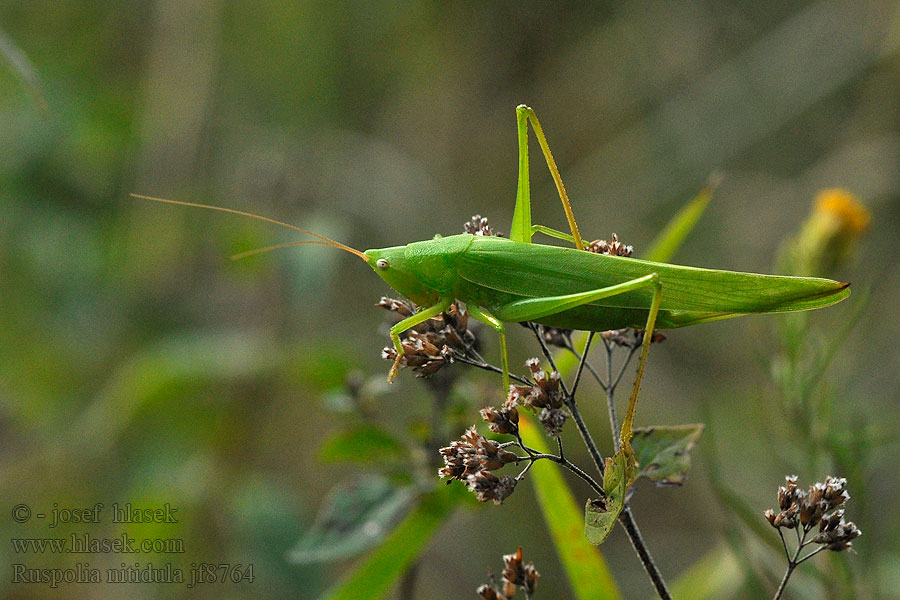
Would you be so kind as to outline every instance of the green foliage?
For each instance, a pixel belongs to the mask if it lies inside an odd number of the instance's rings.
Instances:
[[[381,545],[367,556],[359,567],[352,572],[339,584],[325,595],[326,600],[376,600],[383,597],[396,583],[427,546],[436,532],[467,492],[461,490],[456,486],[447,486],[440,484],[437,489],[421,497],[416,507],[387,538]]]
[[[407,510],[415,497],[411,487],[399,487],[389,482],[386,478],[374,475],[367,475],[338,485],[327,496],[314,523],[288,555],[290,561],[300,564],[318,563],[351,557],[369,549],[385,538]]]
[[[563,477],[558,466],[541,461],[545,463],[535,465],[529,473],[542,514],[551,534],[556,550],[565,569],[574,597],[578,600],[614,600],[622,597],[600,550],[588,542],[585,533],[583,513]],[[547,443],[529,419],[520,416],[520,427],[526,443],[540,452],[548,451]]]
[[[650,244],[649,249],[640,254],[647,260],[659,262],[667,262],[673,257],[701,217],[713,196],[714,185],[707,185],[699,193],[674,216],[670,219],[665,227]]]
[[[585,534],[589,542],[596,545],[602,544],[615,526],[619,516],[625,505],[626,493],[632,482],[628,476],[628,460],[624,451],[619,451],[612,457],[607,457],[605,465],[603,480],[604,499],[588,499],[585,508]]]
[[[743,579],[743,570],[738,557],[727,547],[723,544],[713,548],[705,555],[693,564],[672,583],[671,590],[673,597],[679,600],[708,600],[733,598]]]
[[[408,448],[386,429],[372,423],[364,423],[336,433],[323,443],[319,450],[319,456],[322,461],[327,463],[340,462],[353,462],[359,464],[382,465],[408,457]]]
[[[631,441],[638,468],[637,477],[645,477],[653,481],[658,485],[670,485],[679,486],[684,484],[690,464],[690,452],[696,444],[704,429],[704,424],[667,426],[655,426],[634,429],[634,436]]]

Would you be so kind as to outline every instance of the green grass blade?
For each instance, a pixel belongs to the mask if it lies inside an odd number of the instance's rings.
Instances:
[[[418,505],[378,548],[368,555],[362,564],[339,584],[323,596],[323,600],[374,600],[384,597],[425,549],[433,536],[460,502],[459,486],[450,486],[440,485],[436,490],[422,497]]]
[[[641,257],[651,261],[662,262],[668,262],[680,247],[705,210],[713,195],[715,184],[708,184],[685,206],[671,219],[650,245],[649,250]]]
[[[715,547],[703,557],[696,562],[675,581],[671,587],[672,596],[681,600],[706,600],[732,598],[744,580],[743,572],[737,558],[729,548],[723,544]]]
[[[47,111],[48,105],[44,94],[40,76],[27,56],[4,31],[0,28],[0,55],[9,65],[12,71],[22,80],[34,97],[42,110]]]
[[[534,466],[529,473],[534,485],[536,496],[559,556],[568,576],[573,592],[573,598],[580,600],[607,600],[620,599],[621,595],[601,552],[589,543],[584,533],[584,512],[580,503],[576,502],[560,471],[560,467],[545,460]],[[525,443],[541,452],[549,452],[545,439],[532,422],[521,415],[519,424]]]

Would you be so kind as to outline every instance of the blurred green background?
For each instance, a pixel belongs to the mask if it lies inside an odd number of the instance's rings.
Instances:
[[[383,247],[456,232],[476,212],[508,232],[516,186],[515,105],[534,106],[554,151],[581,227],[594,239],[615,232],[639,252],[714,170],[724,176],[713,203],[673,263],[772,273],[778,248],[804,222],[818,189],[839,186],[853,191],[873,214],[872,226],[854,247],[854,257],[828,276],[853,282],[853,298],[810,317],[813,329],[826,339],[862,307],[858,325],[841,342],[822,387],[834,401],[832,423],[847,427],[847,462],[827,467],[851,478],[847,516],[862,528],[858,555],[837,561],[859,597],[900,598],[900,479],[897,475],[900,185],[900,11],[897,2],[660,1],[579,3],[499,2],[360,3],[192,0],[89,2],[0,3],[0,260],[0,481],[2,598],[314,598],[355,564],[352,559],[308,567],[291,564],[284,557],[311,524],[329,489],[362,469],[318,460],[318,445],[355,417],[332,410],[324,399],[352,369],[383,379],[384,314],[372,305],[389,289],[365,267],[343,253],[311,246],[232,263],[233,252],[298,238],[289,232],[246,219],[137,201],[131,192],[234,207],[296,223],[360,248]],[[778,411],[768,365],[776,345],[776,318],[752,317],[680,330],[652,352],[638,422],[668,424],[708,421],[724,480],[761,516],[785,474],[797,472],[806,485],[830,473],[813,471]],[[16,524],[8,511],[20,501],[40,510],[118,502],[179,507],[179,525],[130,526],[130,534],[184,538],[186,554],[152,562],[255,563],[257,580],[251,585],[160,586],[12,585],[10,563],[49,567],[74,565],[72,556],[15,555],[6,538],[55,535],[41,523]],[[569,597],[570,590],[527,485],[503,505],[458,510],[430,544],[418,569],[417,598],[468,598],[520,543],[542,573],[538,598]],[[741,559],[750,574],[769,585],[764,565],[779,565],[777,555],[751,538],[711,491],[709,437],[701,440],[687,486],[680,490],[638,485],[633,509],[663,572],[671,579],[725,541],[752,551]],[[429,417],[422,384],[405,372],[373,409],[395,431],[414,430]],[[653,592],[621,530],[602,548],[627,598],[649,598]],[[563,229],[565,221],[543,161],[532,152],[534,220]],[[584,410],[605,451],[611,447],[599,387]],[[524,330],[512,332],[513,365],[538,352]],[[93,567],[119,566],[120,555],[84,556]],[[795,587],[796,598],[815,597],[815,578]],[[571,456],[587,464],[573,431],[566,432]],[[474,374],[471,390],[491,389],[495,378]],[[112,537],[121,530],[106,522],[87,531]],[[473,392],[468,422],[486,399]]]

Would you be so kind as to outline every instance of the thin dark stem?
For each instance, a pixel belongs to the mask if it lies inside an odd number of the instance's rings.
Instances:
[[[501,373],[503,372],[501,368],[483,361],[480,362],[463,355],[454,353],[454,360],[481,369],[496,373]],[[510,379],[524,385],[529,385],[530,382],[526,379],[520,376],[510,373]]]
[[[661,573],[657,567],[641,534],[629,505],[626,503],[619,517],[619,521],[628,535],[633,547],[659,596],[663,600],[671,600],[671,596]],[[630,350],[615,380],[612,377],[612,357],[615,346],[604,339],[607,355],[607,371],[608,375],[607,398],[612,437],[617,454],[621,447],[614,397],[616,388],[622,376],[635,352],[634,347]]]
[[[630,348],[629,353],[624,362],[618,374],[613,382],[610,387],[614,391],[618,385],[622,378],[626,370],[628,365],[636,352],[639,348],[639,345],[634,347]]]
[[[574,397],[581,379],[582,374],[587,362],[587,358],[595,332],[590,332],[585,346],[583,354],[580,358],[579,365],[574,382],[572,386],[571,395]]]
[[[590,362],[585,361],[585,367],[593,376],[604,391],[607,389],[607,384],[602,379]],[[567,339],[567,343],[565,349],[569,350],[579,361],[582,360],[582,355],[575,348],[570,339]]]
[[[820,552],[827,549],[827,545],[822,545],[816,550],[811,552],[796,562],[797,566],[802,563],[811,558]]]
[[[548,362],[552,370],[559,372],[555,362],[542,334],[542,326],[533,322],[529,322],[529,326],[535,335],[538,341],[544,356]],[[560,385],[565,395],[568,396],[569,392],[567,387],[564,381],[560,380]]]
[[[543,459],[550,460],[565,467],[588,484],[596,493],[604,494],[602,486],[593,478],[583,470],[576,465],[564,458],[553,454],[535,453],[523,458],[532,462]]]
[[[827,548],[827,546],[821,546],[800,559],[800,554],[804,548],[811,543],[806,541],[808,535],[810,530],[805,527],[802,528],[802,535],[801,532],[801,527],[795,528],[798,540],[798,546],[792,558],[788,550],[785,542],[785,551],[788,558],[788,566],[781,582],[773,597],[773,600],[778,600],[780,599],[795,568],[800,564]],[[784,538],[779,527],[779,535],[781,535],[784,544]]]
[[[797,564],[790,562],[789,563],[783,578],[772,600],[779,600],[783,593],[793,571]]]
[[[630,507],[626,504],[619,517],[619,521],[627,532],[630,540],[659,596],[663,600],[672,600],[672,596],[668,590],[662,575],[656,566],[654,561],[648,550],[632,514]]]
[[[642,564],[659,596],[662,600],[672,600],[672,596],[645,543],[627,502],[619,516],[619,521],[625,530]],[[612,380],[612,354],[614,346],[604,339],[607,352],[608,380],[606,386],[594,369],[589,369],[603,389],[607,391],[613,438],[618,453],[619,449],[618,429],[614,403],[614,391],[635,352],[635,348],[631,349],[615,381]],[[566,393],[567,405],[596,466],[602,475],[604,471],[602,458],[578,410],[574,397]],[[591,485],[592,489],[603,497],[605,493],[600,485],[595,482],[585,473],[567,461],[556,456],[555,459]],[[530,325],[537,338],[543,352],[554,371],[556,367],[537,324],[531,323]],[[584,356],[580,356],[579,374],[586,363],[587,346]],[[568,349],[578,355],[570,343]],[[550,455],[541,458],[554,458]]]
[[[607,380],[608,384],[606,388],[607,398],[607,405],[613,443],[615,452],[618,453],[620,449],[619,428],[614,397],[616,387],[613,383],[612,370],[612,359],[614,346],[604,340],[607,353]]]
[[[781,539],[786,557],[789,562],[791,561],[791,557],[782,531],[780,527],[777,530]]]
[[[604,471],[604,464],[603,459],[578,409],[574,398],[569,392],[564,382],[560,379],[560,384],[566,398],[566,405],[569,410],[582,438],[588,449],[592,459],[601,476]],[[532,323],[530,325],[541,347],[543,353],[553,370],[558,371],[551,354],[541,334],[540,325]]]
[[[419,562],[415,562],[407,569],[403,576],[399,585],[398,596],[399,600],[410,600],[414,599],[416,582],[418,578],[419,568]]]

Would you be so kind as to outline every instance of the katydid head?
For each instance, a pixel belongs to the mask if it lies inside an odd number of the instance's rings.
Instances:
[[[417,304],[424,305],[433,304],[435,300],[433,291],[428,290],[415,275],[406,260],[406,246],[367,250],[363,253],[369,266],[392,288]]]

